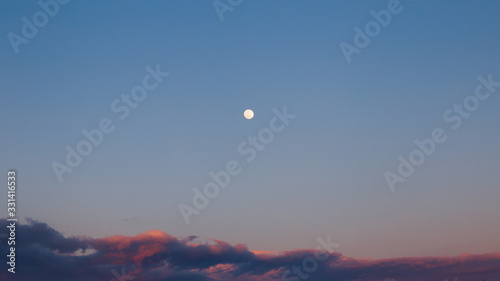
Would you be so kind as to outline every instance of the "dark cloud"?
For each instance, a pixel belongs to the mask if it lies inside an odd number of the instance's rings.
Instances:
[[[93,281],[97,280],[110,281],[125,281],[130,280],[153,281],[171,280],[188,281],[213,281],[217,280],[234,281],[282,280],[283,276],[292,281],[306,280],[317,281],[335,280],[344,281],[361,280],[380,281],[388,279],[413,281],[428,280],[442,281],[446,278],[451,281],[457,276],[459,281],[486,280],[500,280],[500,253],[477,255],[462,255],[455,257],[437,257],[407,258],[380,260],[360,260],[346,257],[338,253],[328,253],[328,258],[323,261],[316,259],[314,250],[300,250],[271,254],[255,254],[242,244],[231,245],[223,241],[213,240],[207,243],[195,243],[196,236],[178,238],[160,231],[151,231],[135,236],[115,236],[96,239],[85,237],[66,237],[46,224],[29,219],[27,224],[17,226],[16,253],[16,274],[7,273],[7,263],[0,263],[0,280],[45,281]],[[0,244],[0,249],[4,260],[9,250],[5,237]],[[3,218],[0,222],[0,228],[6,230],[7,221]]]

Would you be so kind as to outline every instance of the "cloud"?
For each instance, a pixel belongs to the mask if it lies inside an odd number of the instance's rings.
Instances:
[[[131,280],[152,281],[175,280],[198,281],[262,281],[281,280],[287,271],[286,279],[291,281],[308,280],[314,281],[333,280],[345,281],[364,280],[382,281],[387,279],[415,281],[426,280],[452,280],[456,275],[460,281],[479,280],[500,280],[500,253],[477,255],[464,254],[456,257],[429,257],[376,260],[357,259],[346,257],[339,253],[329,253],[329,258],[324,261],[318,261],[316,270],[309,273],[300,268],[304,261],[314,256],[314,250],[300,250],[280,252],[252,252],[243,244],[231,245],[221,240],[211,240],[206,243],[195,243],[197,236],[183,237],[176,237],[155,229],[136,236],[115,236],[96,239],[88,237],[66,237],[46,224],[29,219],[27,224],[18,224],[16,243],[16,274],[7,273],[7,264],[0,263],[0,280],[45,281],[78,281],[111,280],[120,281]],[[7,253],[9,246],[4,241],[0,246],[1,253]],[[0,228],[6,229],[6,219],[0,219]],[[297,273],[297,267],[302,273]]]

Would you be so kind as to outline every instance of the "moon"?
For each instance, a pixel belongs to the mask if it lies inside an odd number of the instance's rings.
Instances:
[[[248,110],[245,110],[243,115],[244,115],[245,118],[250,120],[251,119],[254,117],[254,112],[250,109],[246,109]]]

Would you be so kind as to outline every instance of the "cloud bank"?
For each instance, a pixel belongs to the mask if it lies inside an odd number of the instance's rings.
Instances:
[[[161,231],[154,230],[135,236],[115,236],[96,239],[88,237],[67,237],[44,223],[30,220],[28,224],[18,224],[16,242],[16,273],[12,274],[7,271],[8,266],[5,262],[9,246],[4,237],[0,244],[0,250],[4,261],[0,265],[0,280],[45,281],[123,281],[130,280],[153,281],[174,280],[197,281],[221,280],[228,281],[260,281],[283,280],[297,281],[302,280],[320,281],[333,280],[343,281],[366,280],[374,281],[381,280],[435,281],[452,280],[457,277],[459,281],[486,280],[500,280],[500,253],[492,253],[480,255],[471,255],[465,254],[453,257],[426,257],[377,260],[357,259],[346,257],[337,252],[329,252],[326,260],[318,262],[314,270],[309,273],[302,268],[303,262],[315,254],[314,249],[287,251],[273,254],[252,252],[243,244],[231,245],[221,240],[211,240],[205,243],[196,243],[197,237],[175,237]],[[0,228],[6,231],[7,221],[0,218]]]

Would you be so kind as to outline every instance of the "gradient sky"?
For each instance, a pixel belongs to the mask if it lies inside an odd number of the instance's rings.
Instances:
[[[247,245],[250,250],[278,251],[316,247],[316,237],[332,236],[345,256],[380,258],[469,254],[499,252],[500,166],[500,89],[454,132],[442,118],[443,112],[473,93],[480,75],[500,81],[499,1],[401,1],[402,11],[348,64],[338,45],[342,42],[353,44],[354,26],[362,27],[373,18],[369,11],[385,9],[388,1],[280,1],[244,1],[220,21],[211,1],[69,1],[16,55],[6,35],[10,32],[20,34],[23,17],[31,18],[40,8],[36,2],[1,2],[0,81],[2,85],[0,111],[1,182],[6,182],[6,170],[18,169],[18,217],[39,220],[67,235],[86,235],[97,238],[119,234],[132,236],[155,228],[175,236],[193,235]],[[382,174],[396,170],[400,153],[406,157],[415,148],[414,139],[428,138],[435,127],[445,128],[449,139],[392,194]],[[230,159],[239,161],[244,170],[187,226],[177,208],[180,203],[192,204],[193,191],[210,181],[209,172],[222,170]],[[60,183],[51,168],[52,161],[64,162],[66,145],[74,147],[83,137],[81,130],[97,128],[100,119],[111,118],[117,128]],[[273,108],[284,108],[298,116],[249,164],[237,151],[237,145],[269,124]],[[141,83],[147,65],[171,73],[123,122],[110,109],[111,102]],[[246,108],[255,110],[255,118],[247,121],[242,115]],[[6,211],[6,200],[0,200],[0,209]]]

